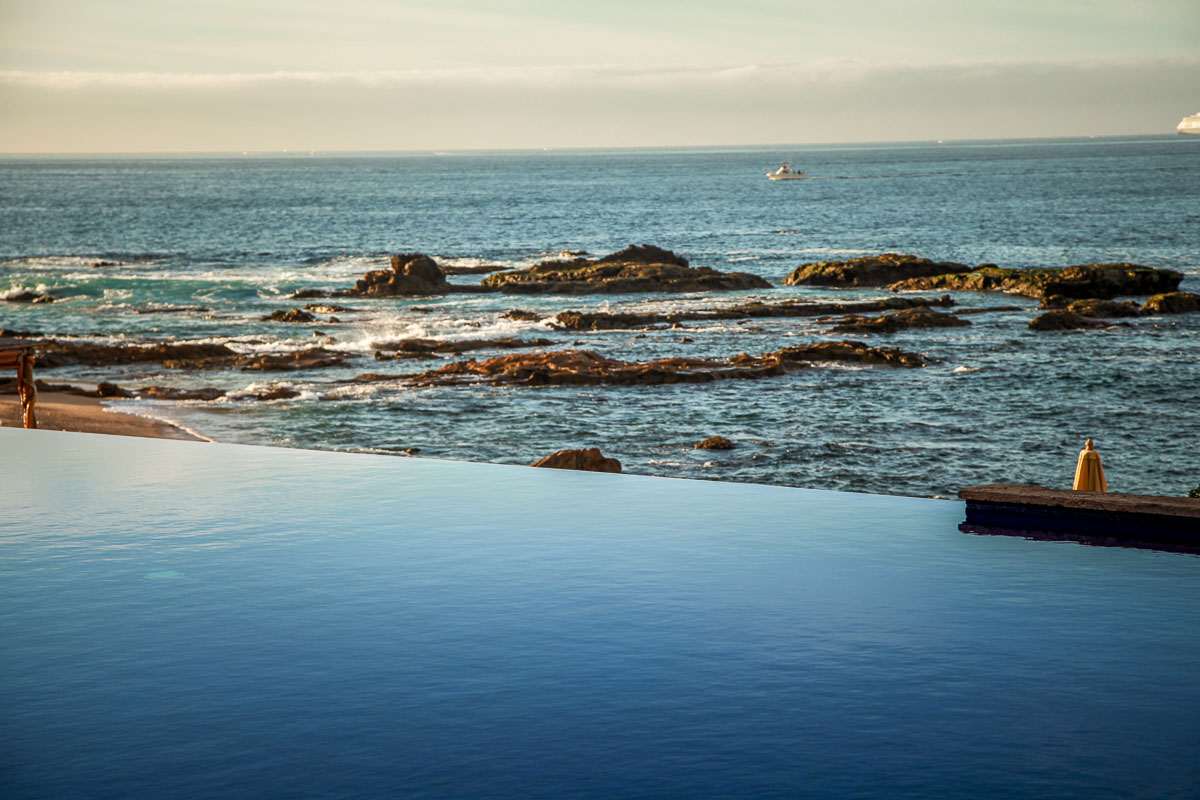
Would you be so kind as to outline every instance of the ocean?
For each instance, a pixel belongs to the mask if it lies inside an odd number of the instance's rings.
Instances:
[[[1068,488],[1085,438],[1095,439],[1113,491],[1179,495],[1200,484],[1200,314],[1137,317],[1100,330],[1044,333],[1027,329],[1038,302],[1008,295],[952,293],[960,307],[1019,305],[1022,309],[971,315],[972,326],[857,337],[829,334],[830,322],[810,318],[688,323],[683,330],[568,332],[501,316],[507,309],[640,311],[705,308],[748,300],[846,300],[885,296],[885,291],[782,286],[782,278],[800,264],[894,251],[948,261],[1026,267],[1126,261],[1185,272],[1182,291],[1200,292],[1200,139],[1154,137],[698,149],[108,157],[12,157],[0,160],[0,295],[35,288],[61,298],[53,304],[0,303],[0,327],[103,342],[156,340],[220,342],[244,354],[288,352],[317,344],[355,357],[347,367],[300,372],[176,371],[156,365],[40,369],[43,380],[224,389],[216,401],[112,400],[112,409],[169,420],[216,441],[522,464],[567,447],[597,446],[631,473],[915,496],[951,496],[963,486],[999,481]],[[346,379],[365,372],[419,373],[438,362],[374,360],[375,343],[409,337],[452,339],[549,337],[553,349],[582,348],[620,359],[757,354],[812,341],[853,338],[921,353],[933,363],[915,370],[824,366],[764,380],[634,387],[408,387],[394,383],[348,384]],[[665,246],[700,266],[757,273],[776,285],[774,289],[713,294],[529,296],[470,294],[412,298],[331,300],[356,310],[312,325],[264,322],[262,316],[306,303],[288,298],[297,289],[342,290],[398,252],[425,252],[443,264],[527,266],[569,249],[602,255],[636,243]],[[813,178],[773,184],[762,175],[786,158]],[[717,434],[737,444],[729,451],[694,450],[692,444]],[[260,401],[251,395],[278,385],[300,392],[287,400]],[[484,350],[446,360],[503,354]]]

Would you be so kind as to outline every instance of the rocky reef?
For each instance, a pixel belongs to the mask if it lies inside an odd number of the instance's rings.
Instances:
[[[997,291],[1037,298],[1056,296],[1067,299],[1110,299],[1121,296],[1151,295],[1176,290],[1183,277],[1181,272],[1126,263],[1104,263],[1079,265],[1060,268],[1007,269],[988,264],[969,271],[906,279],[890,285],[891,290],[902,291]]]
[[[717,450],[733,450],[735,446],[733,442],[727,438],[720,436],[712,436],[694,444],[692,449]]]
[[[545,261],[526,269],[491,274],[482,281],[482,286],[510,293],[566,294],[722,291],[771,288],[771,284],[760,277],[749,273],[723,273],[708,267],[691,268],[687,260],[668,250],[651,245],[631,246],[593,261],[585,258]]]
[[[731,306],[693,311],[665,313],[623,313],[566,311],[560,313],[553,319],[557,328],[579,331],[593,331],[642,328],[649,326],[684,322],[739,319],[805,317],[863,313],[879,311],[954,305],[948,295],[936,299],[905,297],[889,297],[876,300],[842,303],[828,303],[791,300],[774,303],[753,302]]]
[[[188,370],[237,369],[248,371],[282,371],[316,369],[343,365],[348,362],[345,354],[318,348],[308,348],[287,353],[255,354],[239,354],[224,344],[202,343],[97,344],[73,341],[46,341],[37,343],[37,369],[46,369],[76,365],[99,366],[157,363],[168,369]]]
[[[510,337],[503,338],[444,341],[432,339],[411,338],[400,340],[375,342],[371,343],[376,349],[375,358],[381,360],[388,358],[407,358],[438,354],[454,354],[483,349],[516,349],[549,346],[553,344],[552,340],[541,338],[528,340]]]
[[[357,281],[354,287],[338,294],[347,296],[389,297],[402,296],[444,294],[451,290],[444,273],[433,259],[423,254],[408,253],[391,256],[390,269],[370,271]]]
[[[832,332],[854,334],[884,334],[917,328],[941,328],[970,326],[970,321],[958,316],[922,308],[914,308],[872,318],[853,316],[845,318],[832,328]]]
[[[929,259],[906,254],[887,253],[877,256],[871,256],[839,261],[829,261],[804,264],[793,271],[783,280],[786,285],[807,285],[857,287],[884,287],[902,280],[970,271],[971,267],[953,262],[936,262]]]
[[[605,457],[598,448],[587,448],[585,449],[574,449],[560,450],[533,463],[532,467],[615,473],[621,473],[621,465],[618,459]]]
[[[1064,309],[1057,309],[1045,313],[1037,317],[1028,324],[1028,328],[1039,331],[1060,331],[1109,327],[1104,322],[1084,316],[1078,313]]]
[[[1170,314],[1200,312],[1200,294],[1184,292],[1170,292],[1172,293],[1157,294],[1148,298],[1142,307],[1143,313],[1152,314]]]
[[[708,382],[733,379],[753,379],[777,376],[818,363],[844,363],[911,368],[924,366],[926,361],[921,355],[894,348],[877,348],[855,341],[831,341],[791,347],[755,356],[742,354],[729,358],[667,358],[644,361],[625,361],[606,357],[589,350],[566,350],[544,353],[507,355],[484,360],[457,361],[436,369],[409,376],[369,374],[357,376],[356,381],[396,380],[419,386],[466,385],[472,384],[540,386],[551,385],[657,385]]]

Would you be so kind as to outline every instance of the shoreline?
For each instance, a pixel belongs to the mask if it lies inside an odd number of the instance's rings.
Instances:
[[[35,410],[39,429],[194,441],[206,441],[182,428],[167,422],[111,410],[104,406],[101,398],[54,391],[39,392]],[[0,400],[0,420],[4,427],[21,427],[20,402],[16,395],[1,395]]]

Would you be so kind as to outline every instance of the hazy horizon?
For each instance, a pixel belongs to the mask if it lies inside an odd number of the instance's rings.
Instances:
[[[1170,134],[1181,117],[1200,111],[1200,6],[1189,0],[989,2],[963,7],[948,0],[917,0],[903,4],[863,0],[832,8],[817,3],[752,0],[693,9],[676,0],[616,0],[603,4],[556,4],[539,0],[449,0],[433,10],[411,2],[347,0],[332,10],[319,2],[193,0],[162,6],[148,0],[118,0],[100,7],[78,0],[49,0],[0,6],[0,151],[11,154],[117,154],[318,151],[326,152],[760,146],[789,142],[813,144]]]

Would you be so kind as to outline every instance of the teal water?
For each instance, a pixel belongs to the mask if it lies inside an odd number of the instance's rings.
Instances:
[[[636,473],[927,496],[950,495],[964,485],[1001,481],[1067,485],[1084,438],[1096,439],[1114,490],[1180,495],[1200,482],[1195,443],[1200,434],[1200,314],[1142,318],[1106,330],[1059,334],[1029,332],[1035,302],[1003,296],[955,295],[960,305],[1021,305],[1024,311],[974,315],[973,326],[870,337],[870,343],[920,351],[936,362],[920,372],[821,368],[773,380],[680,387],[503,389],[462,387],[414,390],[388,385],[349,387],[335,382],[363,372],[423,370],[429,362],[376,363],[372,343],[412,336],[446,338],[549,337],[556,348],[583,347],[625,359],[764,353],[787,345],[828,338],[828,324],[806,319],[692,325],[684,331],[565,334],[499,316],[513,306],[550,314],[566,309],[652,310],[707,307],[747,299],[851,299],[879,294],[781,287],[781,278],[801,263],[890,251],[1015,267],[1123,260],[1184,271],[1184,290],[1200,291],[1199,142],[1187,137],[1130,138],[754,149],[417,154],[361,156],[24,159],[0,160],[0,293],[41,286],[65,300],[51,305],[0,304],[0,327],[84,336],[93,340],[196,339],[226,343],[242,352],[282,352],[320,343],[358,358],[346,369],[268,375],[234,372],[183,374],[155,367],[56,370],[43,378],[226,389],[231,397],[217,402],[117,402],[113,407],[175,421],[219,441],[386,453],[421,448],[417,456],[524,464],[564,447],[598,446]],[[774,290],[711,296],[518,297],[490,296],[339,301],[356,309],[338,324],[298,325],[259,322],[266,313],[303,304],[285,297],[298,288],[343,289],[394,252],[425,251],[444,263],[527,265],[568,248],[604,254],[641,241],[672,248],[698,265],[755,272],[778,285]],[[784,157],[808,170],[814,180],[773,185],[761,175]],[[692,451],[691,444],[713,434],[734,439],[739,448],[723,453]],[[302,392],[290,401],[254,402],[249,395],[278,383]]]
[[[0,429],[0,780],[5,798],[266,797],[1193,798],[1200,789],[1200,641],[1193,622],[1200,597],[1197,557],[959,534],[960,502],[383,457]]]

